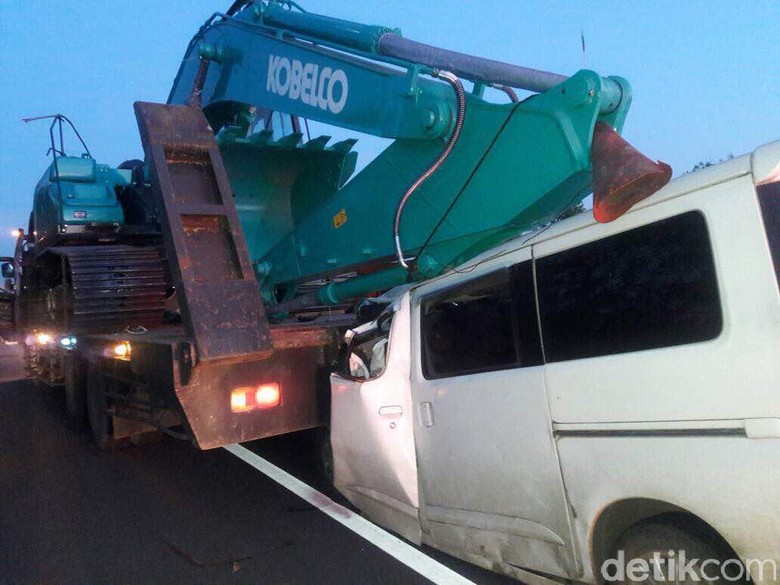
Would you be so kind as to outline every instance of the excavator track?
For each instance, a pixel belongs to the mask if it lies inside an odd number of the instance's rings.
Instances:
[[[72,332],[87,331],[114,331],[139,327],[151,327],[162,324],[168,286],[164,267],[157,249],[153,247],[136,247],[123,245],[52,247],[51,252],[60,256],[62,262],[63,284],[65,292],[59,311],[63,312],[67,329]]]

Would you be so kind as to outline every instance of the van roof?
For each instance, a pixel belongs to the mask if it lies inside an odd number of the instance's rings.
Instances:
[[[753,172],[755,184],[780,180],[780,140],[763,145],[752,152],[677,177],[657,192],[629,210],[626,215],[636,211],[708,186],[714,185]],[[515,237],[466,262],[463,266],[472,266],[494,256],[524,247],[526,242],[530,245],[539,243],[573,231],[579,230],[597,223],[590,211],[586,212],[548,226]]]

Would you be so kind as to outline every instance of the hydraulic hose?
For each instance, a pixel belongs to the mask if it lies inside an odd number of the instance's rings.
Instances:
[[[447,71],[434,70],[432,74],[436,77],[444,80],[451,85],[456,95],[457,109],[454,128],[444,149],[432,165],[417,178],[404,194],[397,207],[394,220],[393,232],[397,258],[400,265],[406,270],[410,270],[410,266],[404,257],[403,249],[400,239],[400,228],[403,211],[406,204],[415,191],[432,175],[433,175],[449,156],[458,140],[465,120],[466,108],[466,97],[463,85],[459,78],[452,73]]]
[[[514,89],[507,85],[497,84],[491,84],[492,87],[501,91],[505,93],[510,99],[511,103],[518,103],[519,99]]]
[[[210,61],[201,57],[197,71],[187,100],[186,105],[192,107],[202,108],[202,94],[208,72]],[[253,0],[234,0],[223,17],[232,17],[248,4],[252,3]],[[201,27],[196,38],[208,27],[217,14],[215,14]],[[190,48],[192,48],[195,38],[190,43]]]
[[[190,93],[187,100],[186,105],[191,107],[202,108],[202,94],[208,72],[210,61],[201,58],[199,64]]]

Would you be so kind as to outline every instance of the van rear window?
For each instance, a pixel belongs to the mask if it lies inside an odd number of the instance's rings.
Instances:
[[[757,188],[758,196],[766,235],[770,249],[777,280],[780,286],[780,181],[762,185]]]
[[[718,336],[722,328],[722,316],[715,270],[706,222],[701,212],[690,212],[542,258],[537,261],[537,281],[543,341],[546,361],[553,362],[624,353],[709,340]]]

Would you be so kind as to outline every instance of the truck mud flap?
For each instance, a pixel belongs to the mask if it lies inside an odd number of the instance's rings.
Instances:
[[[316,392],[318,378],[324,365],[325,347],[310,347],[277,351],[264,360],[237,364],[201,364],[193,371],[193,375],[188,384],[178,386],[176,390],[177,397],[186,417],[194,443],[202,450],[301,430],[318,426],[322,423]],[[269,383],[279,384],[282,399],[279,405],[268,409],[240,413],[231,412],[231,389]]]
[[[133,341],[133,368],[143,376],[148,385],[157,389],[169,388],[166,403],[174,407],[192,442],[200,449],[208,449],[320,426],[327,418],[329,366],[334,362],[337,345],[337,332],[331,328],[308,326],[280,332],[272,331],[275,351],[262,360],[211,360],[193,364],[191,344],[181,337],[176,338]],[[253,387],[270,383],[279,384],[281,399],[279,405],[262,410],[235,413],[231,408],[231,391],[236,388]]]

